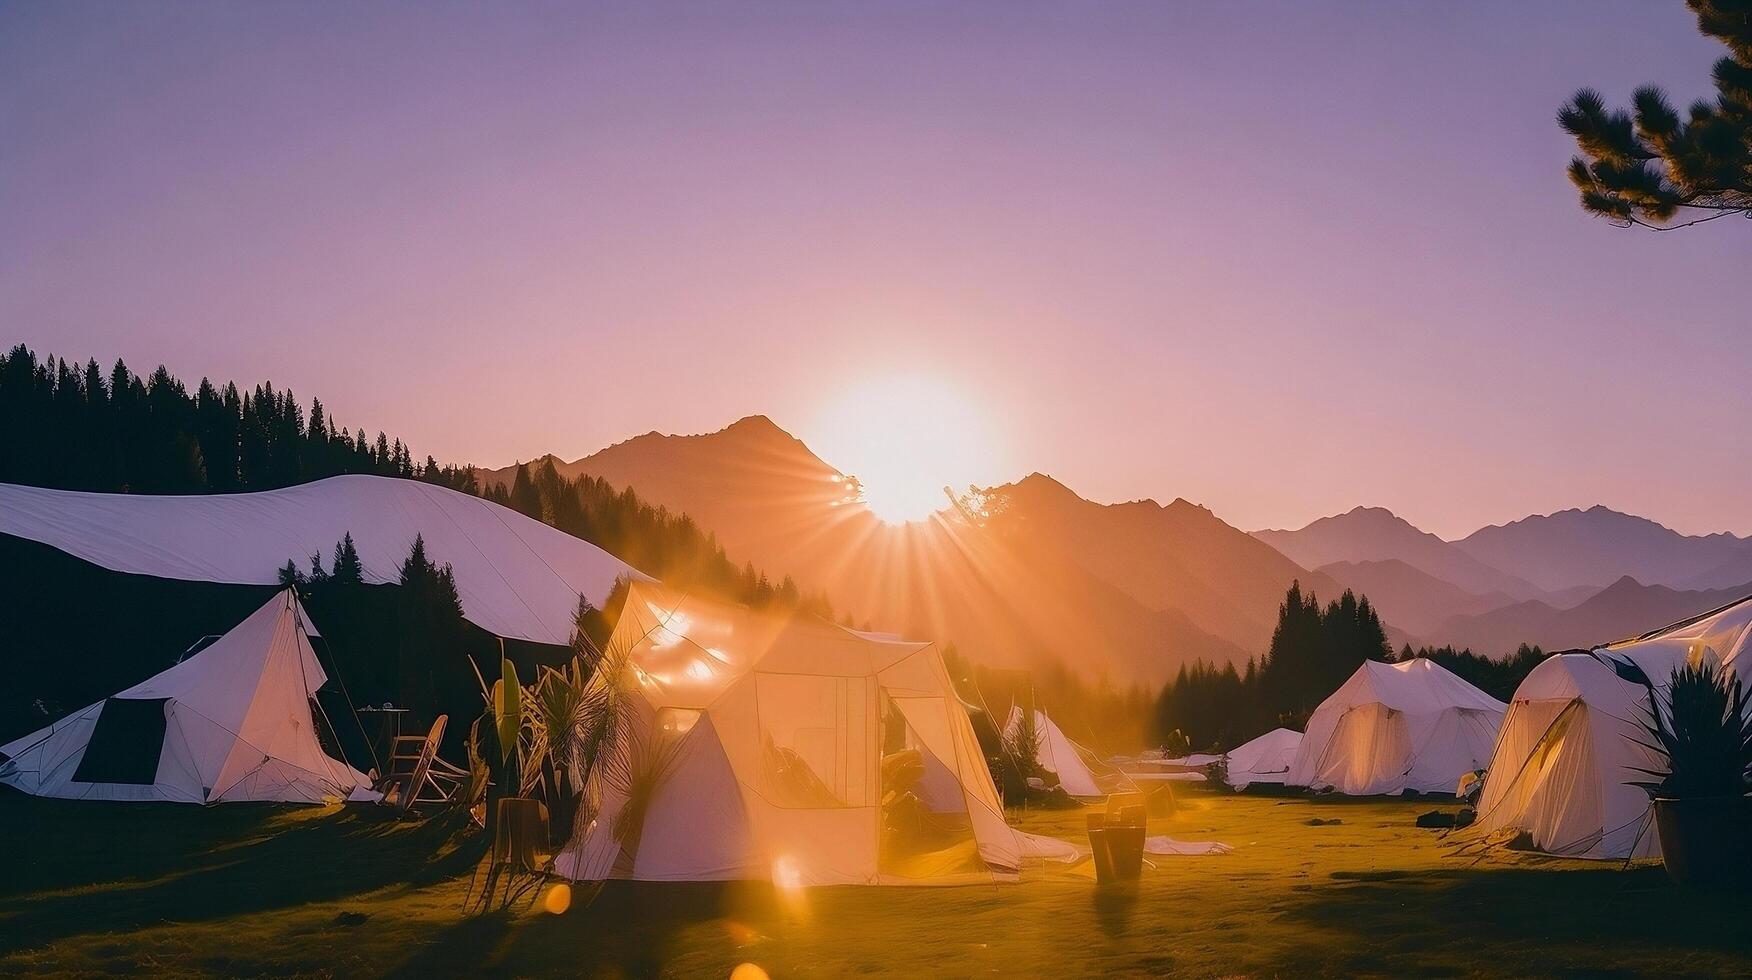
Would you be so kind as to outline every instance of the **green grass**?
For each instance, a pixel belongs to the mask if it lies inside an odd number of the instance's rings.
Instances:
[[[1428,802],[1330,801],[1183,793],[1180,813],[1152,821],[1151,832],[1235,845],[1228,857],[1162,857],[1135,890],[1104,890],[1079,871],[1032,871],[1021,884],[964,887],[816,889],[788,899],[761,888],[611,887],[588,907],[466,917],[461,908],[479,843],[449,817],[405,825],[381,820],[371,811],[93,804],[38,800],[0,791],[0,834],[7,852],[0,878],[0,975],[113,972],[165,975],[444,975],[483,970],[521,975],[725,975],[747,960],[778,976],[909,974],[913,976],[1146,974],[1291,976],[1488,974],[1517,976],[1752,973],[1752,938],[1741,899],[1694,895],[1670,887],[1659,867],[1559,861],[1520,853],[1460,854],[1437,833],[1413,827]],[[1026,829],[1071,838],[1081,835],[1080,812],[1035,812],[1013,815]]]

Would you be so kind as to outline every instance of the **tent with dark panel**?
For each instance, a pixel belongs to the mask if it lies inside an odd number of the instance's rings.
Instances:
[[[0,747],[0,782],[34,795],[75,799],[207,803],[250,801],[318,803],[333,799],[364,798],[370,794],[368,777],[327,754],[321,746],[312,709],[314,693],[328,680],[310,644],[302,608],[292,590],[284,590],[206,648],[145,681],[73,713],[43,729]]]
[[[1746,649],[1752,642],[1752,599],[1746,599],[1669,627],[1589,651],[1558,654],[1543,661],[1522,682],[1514,694],[1481,795],[1475,834],[1527,834],[1534,848],[1568,857],[1617,860],[1660,855],[1649,795],[1638,784],[1664,769],[1664,761],[1650,748],[1651,688],[1665,700],[1675,669],[1691,661],[1713,659],[1745,681],[1749,676]]]

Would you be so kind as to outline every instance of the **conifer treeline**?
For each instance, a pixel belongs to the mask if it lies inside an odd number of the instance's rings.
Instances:
[[[1156,705],[1156,732],[1165,741],[1172,732],[1179,731],[1195,748],[1232,747],[1280,725],[1300,729],[1310,713],[1366,660],[1388,661],[1392,653],[1378,614],[1367,599],[1346,590],[1340,598],[1322,607],[1313,592],[1304,593],[1295,581],[1286,592],[1269,650],[1260,661],[1249,660],[1243,673],[1230,664],[1218,667],[1202,662],[1183,668],[1162,690]]]
[[[149,377],[135,374],[119,359],[106,375],[93,358],[82,366],[53,356],[40,361],[22,343],[0,358],[0,481],[67,489],[156,493],[232,492],[271,489],[342,474],[361,473],[417,479],[470,492],[477,491],[473,467],[441,466],[430,456],[418,465],[401,439],[391,440],[381,431],[371,440],[362,427],[355,433],[328,417],[320,401],[312,401],[308,417],[290,390],[278,391],[266,383],[244,392],[234,383],[217,386],[204,377],[193,394],[161,364]]]

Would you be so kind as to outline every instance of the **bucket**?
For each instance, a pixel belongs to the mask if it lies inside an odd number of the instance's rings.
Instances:
[[[1087,830],[1096,870],[1097,883],[1104,884],[1137,881],[1141,874],[1145,833],[1143,807],[1126,807],[1117,815],[1094,813],[1088,815]]]

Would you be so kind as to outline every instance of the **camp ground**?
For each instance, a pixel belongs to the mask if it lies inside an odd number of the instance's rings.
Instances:
[[[1506,706],[1430,660],[1363,663],[1296,728],[1178,755],[1138,752],[1113,765],[1068,732],[1038,686],[994,720],[980,686],[955,674],[936,642],[727,601],[644,575],[573,539],[552,539],[494,503],[362,477],[270,493],[149,501],[1,486],[6,534],[41,545],[46,579],[73,575],[134,610],[136,591],[224,597],[241,611],[212,635],[170,638],[171,661],[0,744],[0,831],[32,841],[0,895],[0,970],[348,973],[485,971],[724,974],[750,964],[771,975],[958,971],[1118,973],[1533,972],[1658,967],[1681,948],[1693,969],[1731,972],[1752,962],[1731,910],[1669,883],[1642,790],[1626,793],[1621,771],[1648,764],[1629,721],[1643,692],[1626,664],[1654,678],[1702,655],[1737,664],[1752,602],[1601,649],[1545,659]],[[343,630],[370,628],[370,604],[339,618],[331,584],[271,579],[280,552],[317,552],[338,536],[338,568],[360,568],[363,601],[413,587],[391,556],[417,542],[447,566],[477,646],[462,699],[434,717],[379,702],[378,692],[402,690],[414,660],[373,680]],[[1600,949],[1586,923],[1619,913],[1661,922],[1631,951]],[[1476,935],[1491,927],[1528,950],[1500,970],[1477,969]],[[1455,790],[1488,769],[1472,826],[1423,827],[1428,815],[1472,812]],[[597,643],[582,634],[595,597],[614,606],[614,627]],[[1407,924],[1392,944],[1367,939],[1363,923]],[[457,698],[441,677],[423,689]]]

